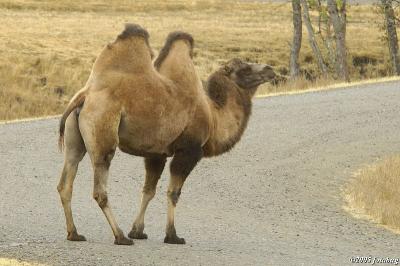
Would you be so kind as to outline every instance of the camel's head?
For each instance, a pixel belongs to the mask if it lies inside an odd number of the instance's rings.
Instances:
[[[209,97],[220,107],[223,107],[226,103],[230,93],[232,95],[238,95],[236,92],[247,94],[250,98],[254,96],[258,86],[266,82],[273,82],[278,75],[274,72],[271,66],[263,64],[248,63],[236,58],[229,61],[218,70],[212,74],[204,84],[206,90]]]
[[[248,63],[236,58],[227,62],[223,68],[229,78],[234,82],[241,88],[245,90],[255,91],[260,84],[271,81],[275,79],[276,75],[271,66],[264,64]]]

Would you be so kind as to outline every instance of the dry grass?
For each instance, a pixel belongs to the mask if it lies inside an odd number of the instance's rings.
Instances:
[[[172,1],[151,0],[147,1],[120,0],[112,1],[98,0],[76,1],[0,0],[0,90],[0,120],[56,114],[62,111],[68,99],[83,86],[88,76],[92,63],[102,47],[119,33],[126,22],[138,22],[149,30],[151,37],[151,44],[156,51],[160,48],[168,32],[175,30],[184,30],[192,33],[196,39],[195,63],[203,80],[224,61],[234,57],[240,57],[251,61],[271,64],[282,73],[286,73],[287,69],[292,31],[291,24],[291,8],[289,4],[279,4],[216,0],[192,1],[188,0]],[[351,56],[366,56],[377,60],[376,64],[364,66],[365,74],[361,75],[359,67],[352,66],[351,75],[353,80],[380,77],[388,74],[386,59],[386,49],[379,39],[380,33],[378,27],[374,22],[379,20],[368,5],[349,8],[348,45]],[[260,91],[266,93],[287,90],[298,90],[317,85],[332,84],[335,80],[318,80],[313,83],[300,79],[296,84],[289,84],[283,87],[263,86]],[[304,43],[301,55],[301,66],[313,75],[317,73],[305,34]]]
[[[345,190],[345,197],[347,204],[346,209],[348,210],[356,216],[366,218],[395,231],[400,232],[400,195],[399,191],[400,185],[400,156],[394,156],[367,168],[361,170],[356,174],[354,179],[349,183]]]
[[[43,264],[33,262],[29,262],[13,259],[4,258],[0,258],[0,265],[3,266],[46,266]]]

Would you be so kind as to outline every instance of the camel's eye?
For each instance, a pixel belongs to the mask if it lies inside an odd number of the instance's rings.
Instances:
[[[245,65],[245,66],[240,69],[239,68],[238,75],[243,76],[241,75],[246,75],[250,74],[252,70],[250,66],[249,65]]]

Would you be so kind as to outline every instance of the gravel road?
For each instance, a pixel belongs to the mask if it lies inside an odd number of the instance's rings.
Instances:
[[[380,1],[381,0],[347,0],[347,3],[351,5],[367,5],[376,3]],[[240,1],[249,2],[261,2],[282,3],[289,3],[292,1],[290,0],[242,0]],[[327,1],[322,1],[325,2]]]
[[[168,245],[163,243],[166,214],[166,192],[168,172],[164,173],[158,188],[158,193],[150,205],[146,217],[146,230],[149,240],[136,240],[134,246],[116,246],[109,226],[92,196],[92,175],[88,157],[81,163],[74,189],[73,209],[78,230],[87,237],[88,242],[67,242],[63,212],[56,188],[62,164],[62,156],[57,150],[57,119],[0,125],[0,257],[39,262],[51,265],[350,265],[350,258],[355,256],[400,257],[400,236],[365,221],[357,220],[342,210],[341,188],[354,170],[385,156],[400,152],[400,81],[381,84],[365,85],[361,88],[343,89],[287,96],[279,96],[255,100],[253,114],[243,139],[231,153],[216,158],[203,160],[192,173],[185,185],[177,210],[177,232],[188,241],[184,246]],[[111,168],[109,195],[116,217],[125,233],[129,232],[134,216],[138,209],[144,170],[142,159],[117,152]]]

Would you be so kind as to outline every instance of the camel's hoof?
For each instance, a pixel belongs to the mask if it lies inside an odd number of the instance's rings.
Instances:
[[[123,236],[117,237],[116,238],[114,242],[114,244],[119,245],[132,245],[134,244],[132,239],[126,238],[126,237],[122,235]]]
[[[134,239],[146,239],[148,238],[147,234],[146,234],[142,232],[136,232],[135,229],[132,229],[130,233],[128,235],[129,238]]]
[[[179,237],[175,235],[171,236],[166,235],[164,239],[164,243],[173,244],[185,244],[185,242],[184,238],[179,238]]]
[[[72,241],[86,241],[86,239],[83,235],[79,235],[76,231],[72,231],[74,232],[68,233],[67,238],[67,240]]]

